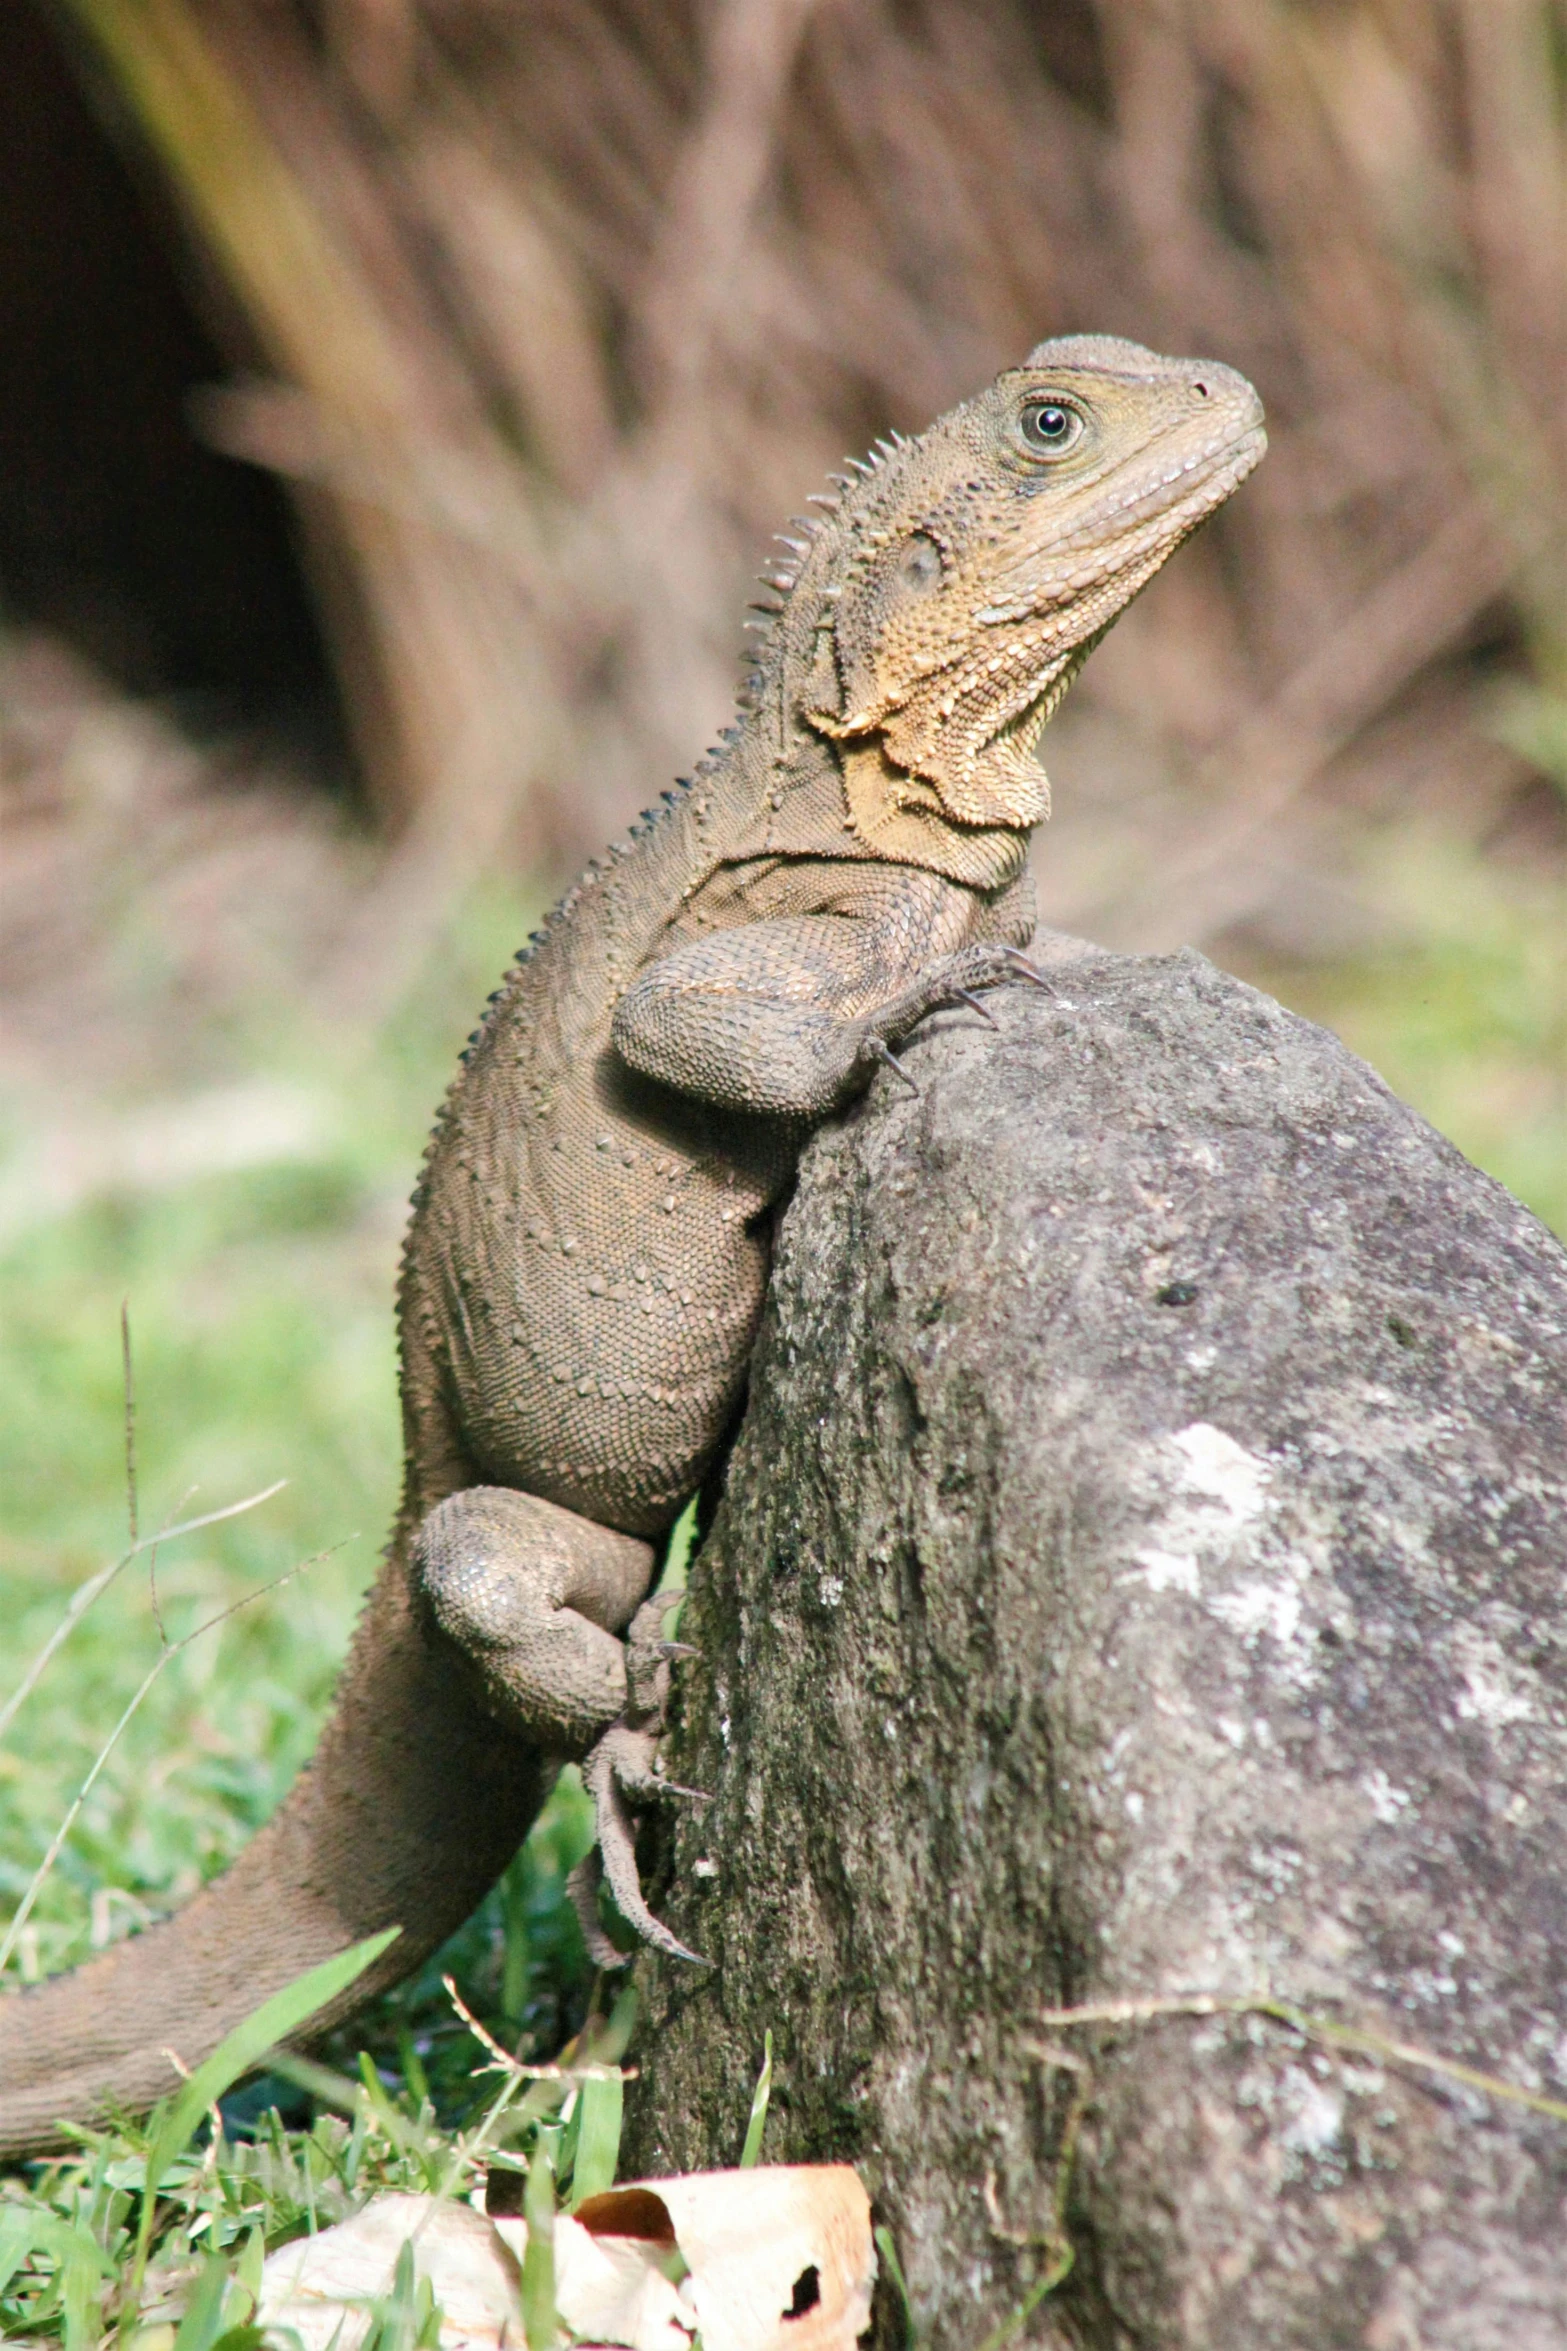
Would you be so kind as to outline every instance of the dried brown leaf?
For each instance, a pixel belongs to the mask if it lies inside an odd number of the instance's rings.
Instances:
[[[837,2165],[751,2168],[632,2183],[588,2200],[576,2215],[555,2220],[556,2299],[560,2317],[579,2339],[639,2351],[686,2351],[699,2330],[705,2351],[850,2351],[868,2323],[875,2268],[867,2193],[852,2168]],[[428,2280],[442,2314],[442,2351],[489,2351],[520,2340],[520,2270],[528,2233],[520,2218],[489,2219],[463,2203],[400,2193],[377,2199],[350,2220],[273,2253],[265,2265],[257,2324],[296,2330],[307,2351],[355,2351],[369,2329],[372,2304],[389,2293],[402,2244],[412,2243],[417,2275]]]

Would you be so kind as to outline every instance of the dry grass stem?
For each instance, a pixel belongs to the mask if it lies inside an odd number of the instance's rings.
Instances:
[[[1302,2036],[1440,2076],[1492,2097],[1567,2123],[1567,2104],[1368,2028],[1345,2026],[1266,1995],[1230,1997],[1198,1994],[1153,1999],[1112,2001],[1041,2011],[1039,2022],[1054,2026],[1141,2024],[1168,2017],[1264,2016],[1287,2026]],[[1036,2053],[1044,2058],[1048,2052],[1041,2046]]]

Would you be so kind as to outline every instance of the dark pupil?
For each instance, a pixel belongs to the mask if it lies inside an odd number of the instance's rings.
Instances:
[[[1046,440],[1057,440],[1067,431],[1068,419],[1064,410],[1055,406],[1046,406],[1035,411],[1035,429],[1039,438]]]

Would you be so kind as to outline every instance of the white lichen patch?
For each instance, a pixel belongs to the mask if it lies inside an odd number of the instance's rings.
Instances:
[[[1267,1631],[1282,1647],[1289,1647],[1299,1630],[1302,1613],[1302,1599],[1294,1585],[1253,1580],[1241,1583],[1231,1592],[1211,1595],[1205,1603],[1210,1613],[1248,1642]]]
[[[1201,1573],[1195,1554],[1172,1553],[1149,1547],[1138,1551],[1135,1573],[1154,1593],[1176,1588],[1196,1598],[1201,1593]]]
[[[1267,1465],[1210,1422],[1194,1422],[1169,1440],[1186,1465],[1186,1484],[1215,1508],[1219,1508],[1236,1529],[1248,1524],[1263,1509],[1270,1473]]]
[[[1394,1825],[1412,1801],[1409,1792],[1394,1785],[1387,1774],[1379,1767],[1373,1767],[1363,1775],[1360,1783],[1378,1821],[1385,1825]]]
[[[1134,1574],[1151,1590],[1184,1588],[1249,1651],[1264,1645],[1270,1669],[1297,1689],[1318,1670],[1307,1600],[1315,1582],[1318,1608],[1330,1617],[1341,1642],[1354,1637],[1354,1623],[1319,1572],[1330,1565],[1333,1536],[1332,1514],[1313,1507],[1293,1459],[1263,1460],[1211,1423],[1198,1422],[1172,1436],[1159,1450],[1166,1464],[1173,1452],[1181,1469],[1153,1529],[1156,1541],[1137,1550]]]
[[[1137,1550],[1131,1576],[1155,1592],[1175,1589],[1200,1598],[1204,1566],[1215,1570],[1228,1562],[1268,1504],[1270,1467],[1212,1423],[1197,1421],[1160,1442],[1151,1470],[1163,1502],[1147,1542]]]
[[[1476,1626],[1463,1626],[1455,1633],[1454,1646],[1462,1686],[1454,1696],[1455,1711],[1461,1719],[1475,1721],[1494,1731],[1535,1717],[1535,1702],[1522,1685],[1523,1679],[1496,1643]]]
[[[1283,2146],[1299,2154],[1320,2157],[1336,2145],[1341,2135],[1344,2117],[1344,2102],[1337,2090],[1311,2076],[1297,2066],[1286,2068],[1283,2085],[1287,2110],[1279,2134]]]

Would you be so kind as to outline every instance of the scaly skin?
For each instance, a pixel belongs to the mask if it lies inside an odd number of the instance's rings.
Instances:
[[[264,1997],[351,1941],[395,1922],[403,1936],[313,2033],[412,1969],[462,1920],[516,1849],[561,1758],[579,1758],[598,1803],[603,1860],[622,1910],[645,1935],[675,1949],[638,1892],[625,1804],[659,1788],[655,1742],[667,1665],[648,1591],[658,1540],[714,1462],[739,1401],[767,1273],[769,1216],[811,1125],[850,1100],[926,1012],[1014,976],[1033,923],[1025,848],[1047,798],[1032,746],[1088,647],[1187,534],[1237,486],[1264,448],[1256,395],[1230,370],[1087,336],[1047,345],[916,440],[881,449],[792,548],[740,721],[695,775],[579,880],[503,982],[442,1109],[416,1194],[400,1289],[407,1483],[400,1517],[313,1764],[236,1864],[179,1914],[74,1973],[0,2003],[0,2153],[58,2144],[58,2122],[147,2104],[174,2086],[169,2049],[191,2066]]]

